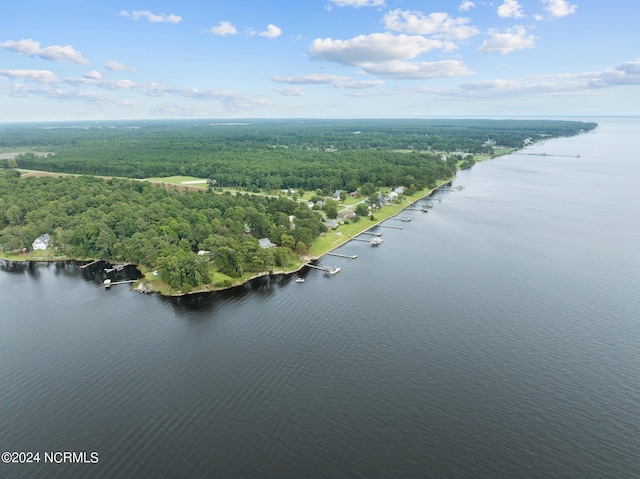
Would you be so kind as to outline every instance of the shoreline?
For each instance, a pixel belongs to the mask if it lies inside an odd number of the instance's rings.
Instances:
[[[186,293],[175,291],[166,292],[155,288],[152,282],[146,280],[147,268],[135,265],[142,277],[130,286],[130,291],[147,292],[156,293],[166,297],[178,297],[196,294],[217,292],[239,288],[257,279],[267,276],[282,276],[293,275],[326,256],[330,253],[352,241],[357,237],[365,232],[398,215],[417,202],[433,195],[436,190],[444,185],[452,183],[457,178],[458,168],[452,177],[441,181],[434,187],[423,194],[419,193],[417,197],[411,199],[396,212],[387,215],[364,228],[348,236],[337,244],[315,255],[306,255],[299,266],[291,270],[262,271],[231,285],[223,287],[218,287],[207,284]],[[13,257],[9,258],[5,257],[0,252],[0,261],[23,263],[51,263],[67,261],[72,261],[78,263],[95,260],[95,258],[86,258],[82,259],[62,256],[22,259]],[[476,160],[476,163],[513,153],[520,149],[514,149],[502,154]]]
[[[307,255],[298,267],[291,270],[283,270],[263,271],[242,280],[237,284],[224,287],[212,287],[208,284],[187,293],[179,292],[163,292],[152,288],[152,292],[168,297],[177,297],[205,293],[210,293],[238,288],[257,279],[267,276],[284,276],[293,275],[326,256],[330,253],[352,241],[357,237],[391,218],[396,217],[408,207],[412,206],[419,201],[430,196],[439,188],[455,180],[456,174],[454,176],[441,182],[434,188],[403,205],[399,211],[388,215],[363,229],[347,237],[338,244],[317,255]],[[53,263],[70,261],[79,264],[88,261],[94,261],[96,258],[77,258],[61,256],[21,259],[17,257],[5,257],[0,252],[0,261],[20,263]],[[146,268],[135,265],[142,276],[136,283],[132,283],[130,291],[145,292],[145,287],[154,287],[151,283],[146,280]]]

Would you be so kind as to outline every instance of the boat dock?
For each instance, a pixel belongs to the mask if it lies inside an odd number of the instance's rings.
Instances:
[[[306,266],[323,271],[324,273],[329,275],[333,275],[339,272],[341,268],[337,267],[326,267],[314,265],[310,263],[307,263]]]
[[[123,270],[125,267],[135,265],[134,263],[120,263],[122,264],[117,264],[110,268],[105,268],[104,272],[107,273],[115,272],[119,272]]]
[[[103,261],[105,260],[101,260],[97,259],[98,260],[94,260],[86,264],[81,265],[80,268],[83,269],[87,268],[88,267]]]
[[[113,285],[124,284],[128,284],[137,282],[139,280],[132,280],[116,281],[114,282],[109,279],[105,279],[107,280],[104,280],[103,284],[106,289],[108,289]]]
[[[377,226],[386,228],[402,230],[403,228],[404,227],[388,225],[382,224],[380,224]]]
[[[328,252],[327,255],[344,258],[349,259],[356,259],[357,257],[357,255],[348,255],[332,252]],[[361,240],[364,241],[370,241],[368,240]]]

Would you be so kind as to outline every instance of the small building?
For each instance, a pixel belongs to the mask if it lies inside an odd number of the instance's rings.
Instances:
[[[342,190],[336,190],[332,196],[332,199],[336,200],[340,200],[340,195],[342,194]]]
[[[50,234],[46,233],[36,238],[32,244],[32,249],[35,250],[44,250],[48,248],[49,247],[50,239]]]
[[[270,248],[274,248],[277,246],[276,244],[271,242],[269,238],[260,238],[258,241],[261,248],[266,249]]]

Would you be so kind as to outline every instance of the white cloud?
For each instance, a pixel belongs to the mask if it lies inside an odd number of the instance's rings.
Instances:
[[[16,79],[34,82],[44,84],[53,84],[58,82],[58,81],[54,73],[48,70],[30,70],[12,69],[8,70],[4,69],[0,69],[0,75],[12,79]]]
[[[569,83],[565,82],[547,83],[529,83],[513,80],[496,79],[464,84],[452,88],[444,89],[437,91],[440,95],[467,98],[503,98],[507,96],[519,96],[545,94],[545,95],[556,94],[569,94],[584,90],[586,86],[583,82],[575,82]]]
[[[331,4],[341,7],[352,7],[356,8],[367,7],[381,7],[385,5],[384,0],[330,0]]]
[[[6,48],[17,53],[28,56],[36,56],[48,60],[52,60],[58,62],[71,62],[84,65],[90,63],[82,55],[81,53],[70,46],[55,46],[41,47],[40,43],[30,39],[25,39],[18,41],[11,40],[0,43],[0,48]]]
[[[305,94],[303,90],[296,86],[292,87],[291,87],[280,89],[276,89],[274,90],[284,96],[305,96]]]
[[[522,6],[515,0],[504,0],[504,3],[498,7],[497,12],[499,17],[506,18],[521,18],[524,16],[522,12]]]
[[[577,9],[577,5],[573,5],[569,4],[566,0],[539,0],[545,5],[544,8],[553,17],[563,17],[574,13]]]
[[[383,18],[384,25],[387,29],[411,34],[424,35],[431,35],[437,38],[443,38],[459,40],[464,40],[479,33],[477,29],[468,25],[470,19],[461,17],[455,18],[450,17],[447,13],[440,12],[436,12],[426,15],[418,11],[409,11],[397,9],[387,13]]]
[[[116,61],[110,60],[111,61],[107,61],[104,65],[105,68],[112,71],[134,71],[134,69],[126,66],[125,64]]]
[[[375,88],[384,84],[384,81],[378,80],[373,80],[353,81],[349,76],[325,74],[308,74],[310,75],[288,76],[282,76],[278,75],[270,76],[269,79],[276,82],[298,85],[329,85],[336,88],[353,89],[360,89]]]
[[[337,83],[349,81],[351,77],[347,76],[325,74],[308,74],[310,75],[288,76],[274,75],[269,77],[270,80],[280,83],[295,84],[328,84],[332,85]]]
[[[363,80],[361,81],[351,81],[340,84],[335,85],[336,88],[353,89],[357,89],[357,90],[377,88],[378,87],[384,85],[384,81],[380,80]]]
[[[309,47],[309,55],[316,60],[324,60],[347,65],[354,65],[358,66],[364,63],[375,63],[409,59],[414,58],[423,53],[436,49],[446,47],[445,43],[439,40],[427,39],[422,36],[395,35],[390,33],[376,33],[368,35],[362,35],[346,40],[334,40],[330,38],[314,40]]]
[[[97,71],[96,70],[92,70],[92,71],[84,75],[84,78],[92,80],[100,80],[102,79],[102,75]]]
[[[516,26],[503,32],[494,29],[489,30],[490,38],[484,41],[477,51],[481,53],[498,53],[505,54],[517,50],[528,48],[532,48],[535,44],[536,37],[532,35],[528,35],[524,26]]]
[[[248,29],[247,33],[251,36],[261,36],[272,39],[279,37],[282,33],[281,29],[276,26],[272,24],[269,24],[266,31],[259,32],[252,29]]]
[[[233,35],[237,34],[237,28],[228,21],[220,21],[218,26],[210,28],[208,31],[213,34],[220,36]]]
[[[624,86],[627,85],[640,85],[640,59],[625,63],[616,67],[594,74],[589,84],[592,87]]]
[[[467,11],[474,7],[475,7],[475,3],[469,0],[466,0],[462,2],[458,9],[461,11]]]
[[[175,24],[179,23],[183,19],[180,16],[172,14],[167,15],[163,13],[155,14],[147,10],[141,11],[136,11],[130,12],[126,10],[123,10],[119,12],[121,16],[130,18],[136,21],[142,18],[146,18],[150,23],[170,23]]]
[[[518,96],[544,94],[579,94],[583,95],[590,91],[609,88],[640,85],[640,58],[605,70],[592,72],[570,73],[537,76],[526,80],[514,80],[496,79],[463,84],[451,88],[423,90],[446,96],[469,98],[496,98],[508,96]]]
[[[396,61],[377,64],[362,65],[363,70],[368,73],[386,78],[405,79],[428,79],[469,75],[475,73],[458,60],[445,60],[447,61],[427,62],[414,62]]]

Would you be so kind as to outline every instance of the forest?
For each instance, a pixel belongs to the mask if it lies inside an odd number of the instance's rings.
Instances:
[[[376,185],[395,185],[413,183],[419,189],[433,185],[436,180],[447,175],[439,161],[442,154],[466,153],[492,155],[494,146],[519,149],[526,138],[536,141],[552,137],[569,136],[595,128],[595,123],[530,120],[253,120],[242,123],[147,122],[50,125],[6,125],[0,137],[0,149],[11,150],[26,148],[53,153],[44,158],[26,153],[16,158],[19,168],[96,175],[141,178],[183,175],[214,179],[219,186],[263,189],[298,188],[331,191],[342,189],[352,191],[368,181]]]
[[[493,155],[495,146],[519,148],[527,137],[534,141],[552,137],[573,135],[595,128],[595,123],[549,121],[433,120],[254,120],[242,123],[142,122],[119,122],[12,125],[0,125],[0,151],[24,152],[12,158],[0,159],[0,251],[28,251],[36,237],[49,233],[56,256],[130,261],[159,272],[163,281],[176,291],[188,292],[204,283],[223,287],[248,274],[287,268],[296,263],[318,236],[327,231],[323,220],[336,214],[336,204],[328,201],[327,212],[311,209],[299,198],[249,192],[277,193],[280,188],[295,188],[300,195],[309,190],[318,200],[339,190],[375,197],[380,189],[401,186],[420,191],[454,175],[456,168],[473,166],[473,154]],[[160,176],[187,175],[209,179],[210,189],[185,193],[132,179]],[[36,177],[22,178],[17,168],[79,174],[84,176]],[[262,248],[257,240],[268,237],[278,248]],[[245,190],[232,194],[223,187],[233,187]],[[93,175],[120,177],[104,180]]]

